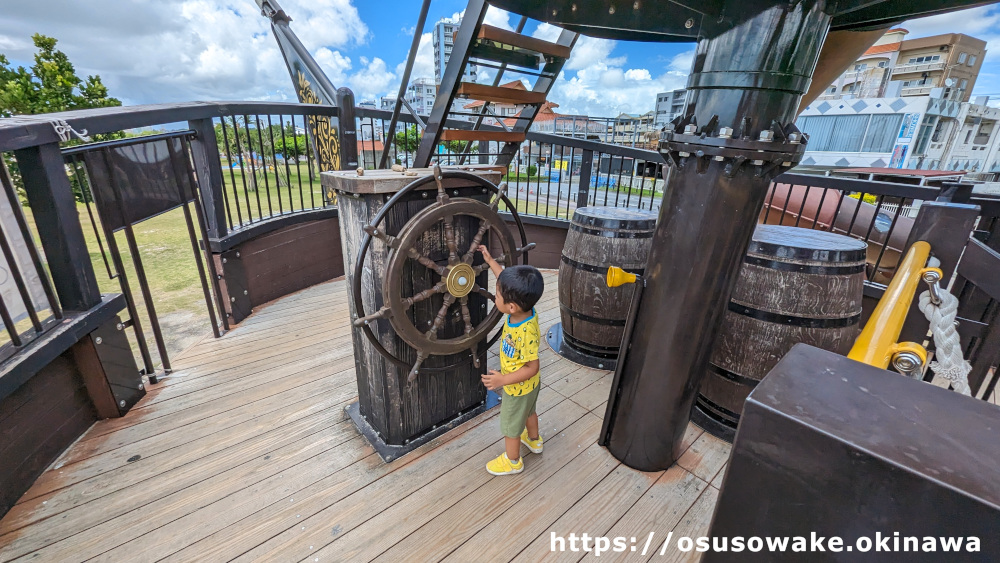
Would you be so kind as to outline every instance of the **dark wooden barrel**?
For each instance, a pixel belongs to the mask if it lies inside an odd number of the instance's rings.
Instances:
[[[580,362],[610,370],[618,354],[633,290],[631,283],[613,289],[606,286],[607,266],[616,266],[632,273],[643,274],[658,215],[653,211],[608,207],[585,207],[576,210],[572,219],[561,257],[558,284],[563,344],[597,362]],[[577,361],[571,353],[567,358]]]
[[[860,331],[863,283],[865,278],[866,243],[850,237],[821,231],[774,225],[758,225],[747,253],[713,350],[707,374],[701,386],[693,419],[712,434],[732,441],[745,400],[754,387],[795,344],[801,342],[841,354],[849,351]]]

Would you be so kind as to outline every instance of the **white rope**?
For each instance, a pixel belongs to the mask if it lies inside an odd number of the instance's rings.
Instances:
[[[930,367],[936,375],[949,381],[954,390],[965,395],[972,395],[968,382],[968,374],[972,368],[968,361],[964,359],[960,340],[955,323],[958,307],[958,299],[948,291],[942,290],[940,294],[941,302],[938,306],[932,302],[929,290],[922,292],[919,297],[919,309],[929,321],[935,344],[935,361],[931,362]]]

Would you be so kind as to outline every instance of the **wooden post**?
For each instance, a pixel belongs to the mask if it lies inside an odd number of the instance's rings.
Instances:
[[[101,296],[80,221],[75,198],[67,175],[63,157],[56,142],[14,151],[17,160],[28,199],[37,227],[39,238],[52,274],[54,285],[64,311],[86,311],[100,303]]]
[[[227,235],[227,216],[225,207],[226,203],[223,188],[223,179],[220,158],[213,120],[208,118],[188,121],[190,129],[194,130],[197,136],[190,144],[199,187],[206,217],[208,235],[213,238],[221,238]]]

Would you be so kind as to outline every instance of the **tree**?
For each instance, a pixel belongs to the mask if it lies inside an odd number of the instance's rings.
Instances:
[[[38,51],[34,57],[35,64],[29,69],[22,67],[13,68],[6,56],[0,54],[0,116],[9,117],[13,115],[46,113],[88,108],[120,106],[122,101],[108,96],[108,90],[99,76],[88,76],[85,81],[77,76],[73,65],[64,53],[55,49],[58,40],[39,34],[31,36]]]
[[[410,125],[403,130],[396,133],[395,138],[395,144],[398,151],[407,152],[416,152],[420,141],[420,134],[416,125]]]
[[[84,81],[78,77],[72,64],[64,53],[56,49],[57,39],[35,33],[32,37],[35,46],[38,50],[34,57],[34,64],[28,70],[22,66],[14,68],[6,56],[0,53],[0,118],[16,115],[46,113],[88,108],[121,106],[121,101],[108,95],[108,90],[99,76],[88,76]],[[12,178],[23,200],[23,187],[16,161],[6,153],[4,159],[10,170]],[[93,136],[95,140],[105,140],[124,137],[124,132],[116,132]],[[82,190],[74,176],[70,177],[77,200],[82,200]],[[79,144],[79,140],[73,140],[66,145]]]

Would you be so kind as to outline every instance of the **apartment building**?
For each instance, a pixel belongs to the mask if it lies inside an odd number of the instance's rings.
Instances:
[[[943,88],[942,98],[968,103],[985,57],[987,42],[962,34],[945,34],[910,40],[904,38],[909,32],[901,27],[890,30],[827,89],[820,99],[904,97],[929,95],[933,88]]]
[[[455,21],[448,19],[442,19],[435,25],[432,40],[434,53],[435,83],[440,84],[454,47],[454,34],[460,27],[461,19]],[[476,82],[477,66],[469,64],[463,77],[463,81]]]
[[[659,93],[656,98],[654,124],[657,128],[661,128],[683,113],[686,94],[686,89],[678,89],[668,92]]]

